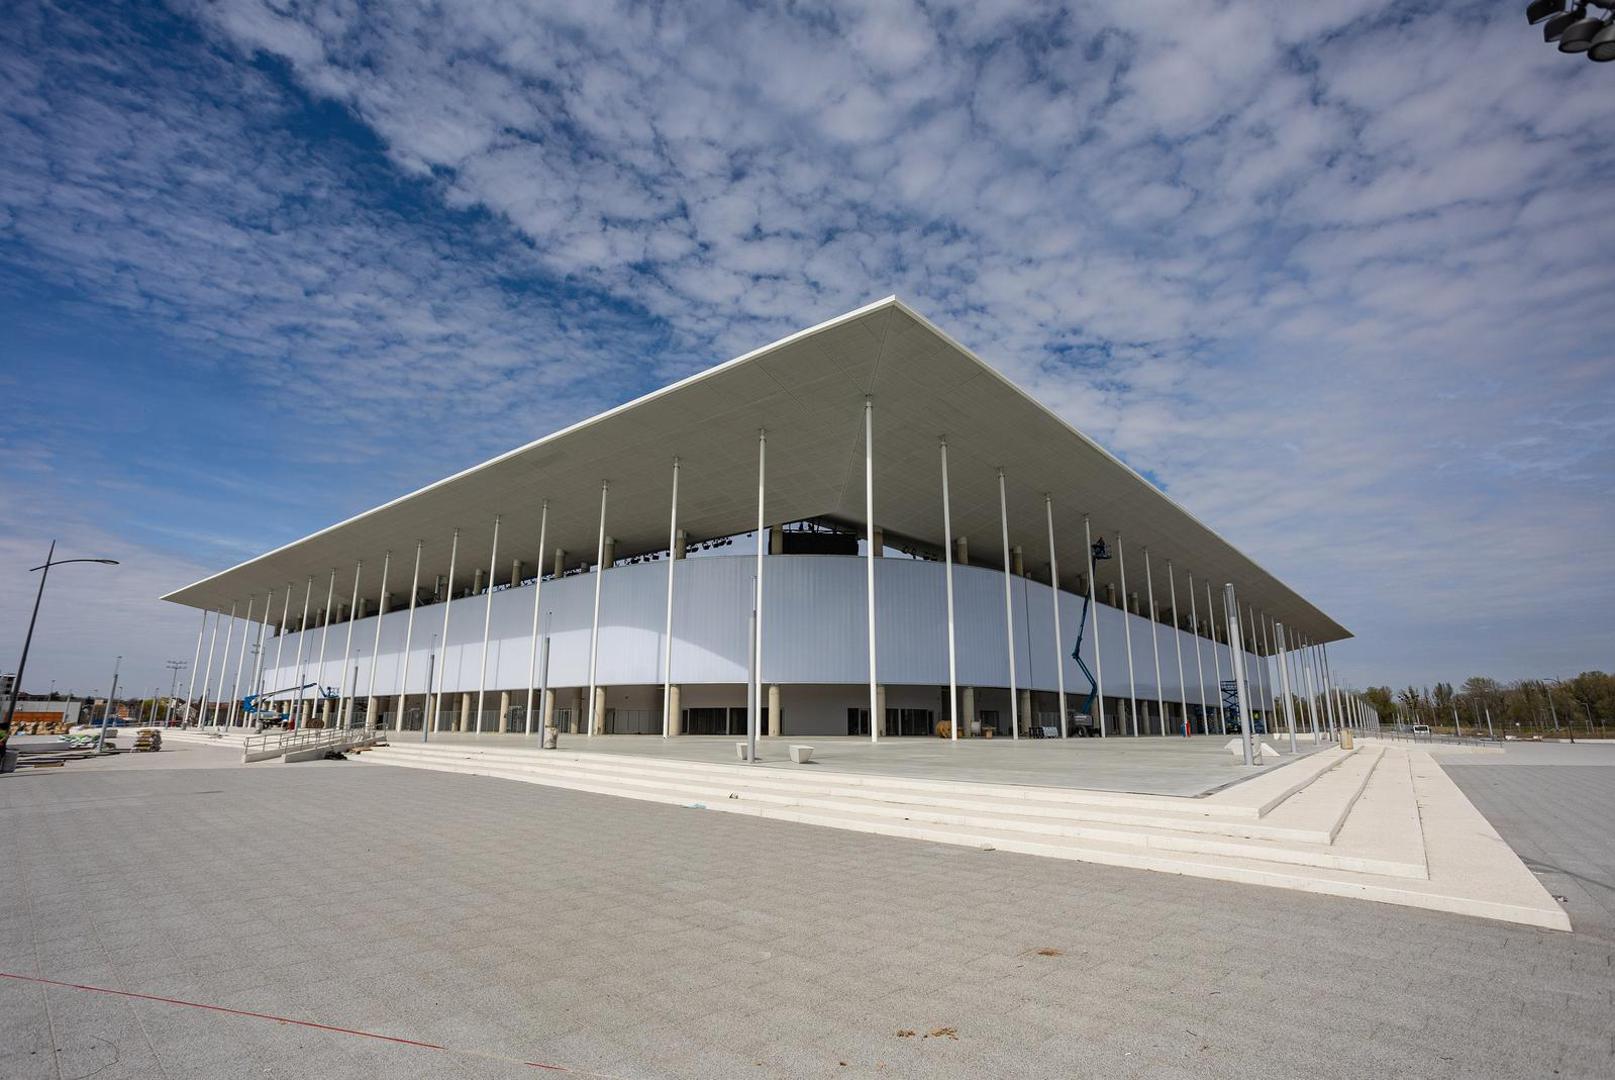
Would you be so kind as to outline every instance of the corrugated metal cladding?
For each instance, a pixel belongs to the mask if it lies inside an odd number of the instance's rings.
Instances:
[[[846,556],[769,556],[764,567],[764,681],[785,684],[854,684],[868,682],[864,562]],[[479,686],[486,604],[492,602],[486,687],[490,690],[526,688],[530,671],[533,586],[453,601],[444,648],[444,605],[417,608],[406,692],[425,693],[430,662],[433,690],[474,692]],[[744,683],[748,676],[748,630],[755,562],[748,556],[698,557],[675,562],[672,680],[683,685]],[[876,561],[877,669],[882,684],[944,686],[948,681],[945,567],[942,563],[883,557]],[[375,632],[375,617],[353,624],[355,655],[341,671],[348,625],[332,626],[320,667],[321,628],[267,641],[264,689],[271,692],[307,681],[378,696],[399,693],[408,611],[399,609],[384,616],[373,688],[369,655]],[[602,585],[597,682],[604,687],[661,683],[667,562],[619,566],[606,572]],[[1080,626],[1082,596],[1060,592],[1063,656],[1055,656],[1052,588],[1025,578],[1010,578],[1017,686],[1038,690],[1056,690],[1058,661],[1069,691],[1086,690],[1086,681],[1069,653]],[[956,646],[959,685],[1009,686],[1002,572],[958,565],[955,571]],[[550,641],[549,686],[586,686],[595,574],[579,574],[543,583],[539,632]],[[1101,604],[1096,608],[1106,695],[1127,692],[1127,660],[1122,611]],[[1189,702],[1200,702],[1195,636],[1156,623],[1165,695],[1179,697],[1176,643],[1181,638]],[[1131,617],[1135,683],[1140,697],[1156,694],[1152,623]],[[1213,648],[1229,673],[1229,649],[1198,638],[1209,695],[1215,695]],[[1083,657],[1094,668],[1093,625],[1083,640]]]

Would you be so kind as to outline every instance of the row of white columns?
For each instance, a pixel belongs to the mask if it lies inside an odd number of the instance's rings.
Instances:
[[[1246,629],[1240,629],[1240,609],[1229,586],[1223,595],[1224,643],[1229,646],[1242,714],[1251,702],[1245,685],[1253,679],[1262,698],[1273,708],[1275,701],[1266,662],[1276,654],[1285,686],[1290,681],[1282,627],[1275,626],[1278,647],[1275,652],[1268,635],[1269,620],[1245,606]],[[863,404],[865,445],[865,517],[866,604],[870,740],[878,743],[884,719],[879,713],[874,559],[881,555],[874,513],[873,470],[873,400],[866,398]],[[753,598],[754,621],[748,643],[751,658],[748,685],[749,738],[754,739],[761,723],[762,699],[766,511],[766,429],[758,432],[758,504]],[[972,718],[959,716],[953,575],[954,558],[947,440],[939,439],[942,491],[947,601],[950,732],[953,740]],[[599,625],[603,572],[606,568],[609,480],[601,484],[588,667],[587,735],[602,729],[598,679]],[[1012,548],[1008,538],[1006,471],[997,469],[1003,563],[1006,641],[1012,738],[1018,739],[1021,724],[1013,623]],[[673,726],[671,660],[675,549],[678,543],[680,460],[675,456],[672,465],[669,553],[663,651],[663,736],[669,735]],[[1301,643],[1313,732],[1319,731],[1314,698],[1322,696],[1326,731],[1337,732],[1342,705],[1339,690],[1329,682],[1325,650]],[[1054,640],[1061,737],[1066,736],[1066,690],[1063,671],[1064,652],[1059,611],[1059,579],[1052,495],[1045,494],[1044,501],[1053,601]],[[1099,729],[1101,736],[1108,736],[1097,612],[1098,598],[1089,517],[1084,515],[1090,621],[1083,628],[1093,634]],[[1135,737],[1140,734],[1130,607],[1122,533],[1116,539],[1128,673],[1128,722]],[[547,653],[543,671],[540,666],[540,627],[543,566],[540,562],[534,592],[525,729],[532,733],[534,689],[547,680]],[[1151,556],[1147,547],[1144,555],[1158,715],[1164,735],[1167,728]],[[402,704],[407,686],[418,595],[422,543],[417,542],[404,649],[397,693]],[[1196,591],[1191,573],[1188,578],[1191,629],[1195,635],[1195,659],[1203,723],[1209,726],[1211,701],[1207,696]],[[373,706],[367,710],[367,724],[374,725],[375,667],[380,641],[380,618],[385,612],[391,551],[384,556],[381,595],[367,691]],[[303,699],[308,618],[314,578],[310,577],[305,586],[296,663],[296,699]],[[492,596],[486,605],[476,704],[475,730],[481,732],[485,701]],[[329,576],[320,643],[317,680],[322,697],[336,573],[333,568]],[[363,562],[358,561],[355,570],[340,684],[352,657],[353,622],[357,619]],[[453,533],[443,616],[442,640],[447,643],[457,565],[460,529]],[[1174,636],[1184,735],[1190,734],[1188,690],[1180,636]],[[439,722],[444,691],[440,680],[434,696],[429,672],[427,695],[430,715],[423,718],[423,736]],[[351,687],[338,687],[339,723],[350,724],[357,691],[356,673]],[[492,592],[503,516],[495,514],[488,591]],[[1180,623],[1174,565],[1167,561],[1169,595],[1174,624]],[[205,703],[211,685],[214,644],[210,643],[200,699]],[[546,499],[541,510],[539,552],[546,553],[549,503]],[[232,721],[247,647],[244,634],[230,710]],[[1214,672],[1219,690],[1223,681],[1214,623],[1212,629]],[[280,628],[286,629],[293,585],[286,586]],[[195,650],[199,660],[209,612],[205,611]],[[224,647],[227,658],[235,621],[233,605]],[[263,622],[267,626],[273,591],[265,598]],[[281,668],[284,631],[277,647],[276,670]],[[187,712],[197,676],[193,661],[191,687],[187,694]],[[1209,618],[1212,604],[1211,583],[1205,582]],[[1249,655],[1260,658],[1253,672],[1249,669]],[[1226,732],[1227,720],[1219,700],[1217,707]],[[215,612],[214,643],[222,613]],[[1247,718],[1241,726],[1248,737],[1251,728]],[[261,673],[263,664],[260,646],[257,668]],[[249,598],[248,623],[255,600]],[[219,688],[222,692],[224,671],[221,666]],[[1248,635],[1250,653],[1242,641]],[[1314,685],[1325,688],[1319,696]]]

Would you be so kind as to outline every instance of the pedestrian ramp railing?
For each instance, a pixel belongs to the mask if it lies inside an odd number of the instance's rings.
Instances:
[[[361,728],[335,728],[331,729],[299,729],[266,733],[246,738],[243,742],[243,764],[271,760],[304,751],[341,751],[385,741],[385,732],[367,731]]]

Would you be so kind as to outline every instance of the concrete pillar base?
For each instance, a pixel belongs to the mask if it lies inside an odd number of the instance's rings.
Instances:
[[[677,684],[671,684],[668,688],[667,707],[668,711],[667,730],[669,736],[678,736],[682,734],[681,695],[681,687]]]
[[[499,718],[497,727],[498,733],[508,733],[508,721],[510,705],[510,691],[501,691],[499,699]]]
[[[768,736],[773,737],[779,737],[782,733],[781,700],[781,690],[778,684],[771,684],[768,688],[767,700],[768,718]]]

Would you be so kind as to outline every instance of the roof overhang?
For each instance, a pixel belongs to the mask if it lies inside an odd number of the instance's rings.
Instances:
[[[604,483],[609,484],[605,524],[620,557],[667,548],[671,465],[680,461],[679,525],[695,539],[744,533],[756,524],[758,432],[767,431],[766,519],[772,523],[823,517],[860,523],[864,517],[864,401],[873,402],[875,518],[888,535],[939,546],[943,539],[939,439],[947,439],[953,535],[967,536],[972,562],[997,564],[1003,559],[997,474],[1005,471],[1010,545],[1023,547],[1028,566],[1048,566],[1045,494],[1051,498],[1061,579],[1069,584],[1086,566],[1083,517],[1090,517],[1095,537],[1123,535],[1129,554],[1148,548],[1159,574],[1167,562],[1200,582],[1235,583],[1239,599],[1316,643],[1350,637],[1349,632],[1126,466],[896,298],[883,299],[680,381],[162,597],[195,608],[220,609],[336,572],[340,583],[363,560],[362,597],[377,598],[383,554],[392,552],[390,592],[405,595],[418,540],[423,587],[449,571],[453,536],[459,530],[456,582],[489,563],[495,515],[500,518],[499,575],[516,559],[548,569],[551,561],[539,548],[540,509],[548,502],[548,549],[566,549],[569,565],[593,559]],[[1114,560],[1097,570],[1100,585],[1117,580]],[[1129,583],[1142,595],[1141,560]]]

